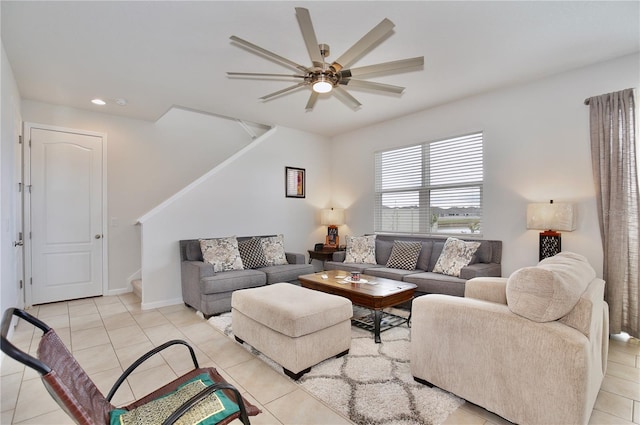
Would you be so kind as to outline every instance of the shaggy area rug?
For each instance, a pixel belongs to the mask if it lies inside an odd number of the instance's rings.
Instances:
[[[364,425],[389,425],[440,424],[465,401],[437,388],[430,388],[414,381],[410,371],[409,358],[410,329],[405,325],[382,332],[382,344],[375,344],[372,333],[352,326],[352,341],[349,354],[340,358],[332,358],[312,367],[297,383],[321,400],[356,423]],[[231,313],[226,313],[219,316],[210,317],[209,323],[233,338],[231,323]],[[245,343],[243,346],[258,356],[276,370],[283,375],[282,368],[270,359]]]

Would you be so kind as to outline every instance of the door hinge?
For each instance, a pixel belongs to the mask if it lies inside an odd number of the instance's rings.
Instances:
[[[29,148],[31,148],[31,138],[29,141]]]
[[[23,287],[23,280],[21,280],[23,279],[19,280],[19,289],[22,289]]]
[[[22,182],[19,182],[18,185],[18,192],[21,193],[22,191]]]
[[[18,135],[18,143],[21,144],[22,144],[23,137],[22,135]]]
[[[30,281],[30,285],[34,284],[33,283],[31,276],[29,279]]]

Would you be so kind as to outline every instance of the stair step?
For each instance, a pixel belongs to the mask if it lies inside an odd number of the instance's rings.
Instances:
[[[142,280],[140,279],[136,279],[131,282],[133,288],[133,292],[140,298],[142,298]]]

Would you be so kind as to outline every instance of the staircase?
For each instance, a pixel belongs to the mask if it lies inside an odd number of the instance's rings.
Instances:
[[[141,300],[142,298],[142,280],[140,279],[136,279],[132,281],[131,282],[133,289],[133,293],[137,295]]]

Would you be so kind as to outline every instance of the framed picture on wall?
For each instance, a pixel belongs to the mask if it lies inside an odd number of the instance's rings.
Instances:
[[[301,198],[305,198],[305,169],[292,167],[285,167],[285,193],[286,197]]]

